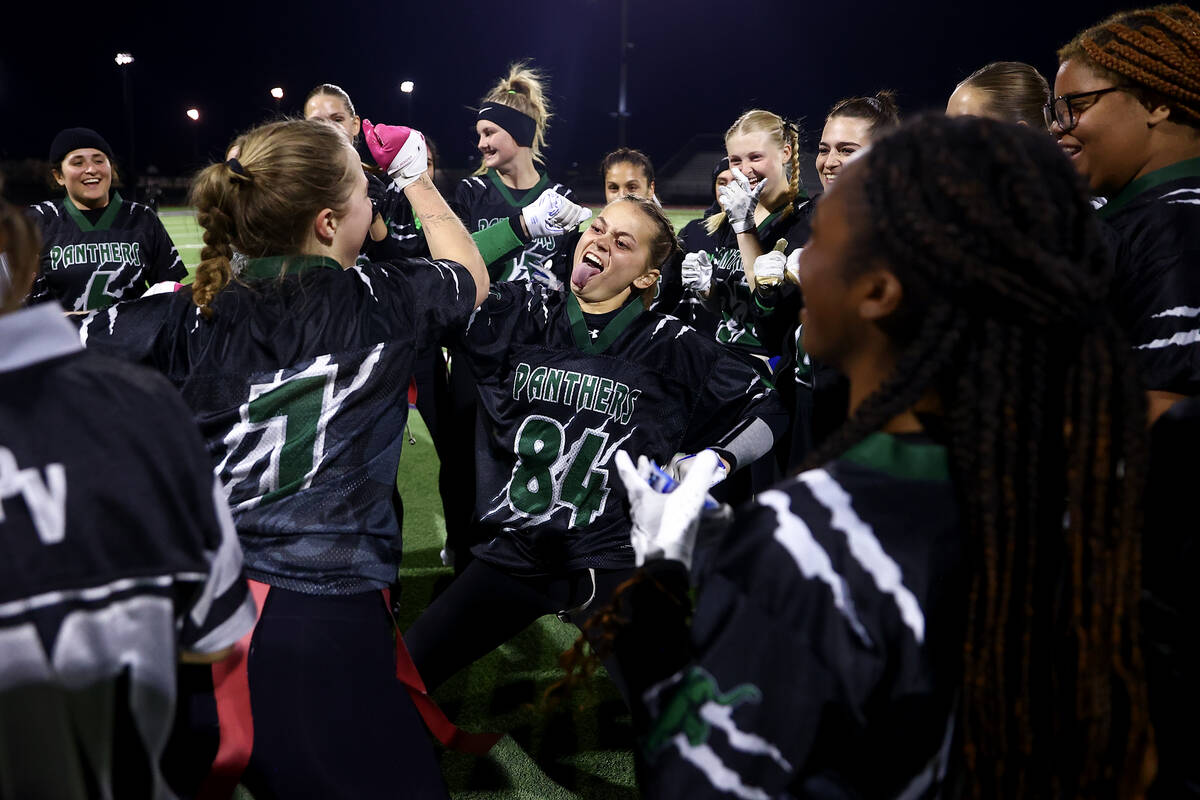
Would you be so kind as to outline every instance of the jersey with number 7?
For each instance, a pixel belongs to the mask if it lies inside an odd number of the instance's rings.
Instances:
[[[205,320],[192,302],[190,288],[120,304],[89,316],[80,331],[86,345],[145,363],[162,371],[181,391],[201,428],[218,478],[227,495],[244,550],[247,576],[272,585],[310,594],[349,594],[386,588],[395,578],[401,551],[400,528],[392,498],[408,408],[407,391],[416,354],[464,328],[474,305],[475,285],[466,269],[454,262],[417,259],[359,265],[346,270],[326,257],[291,257],[250,260],[237,280],[216,296],[213,318]]]
[[[477,520],[483,528],[484,542],[472,551],[483,560],[522,574],[545,574],[588,567],[608,569],[632,566],[627,505],[620,481],[610,472],[611,458],[619,448],[666,463],[677,452],[693,452],[712,446],[735,470],[767,452],[786,420],[773,390],[746,361],[672,317],[644,310],[639,297],[609,315],[584,315],[575,296],[515,282],[494,284],[490,296],[475,314],[461,347],[478,378],[481,410],[477,440]]]

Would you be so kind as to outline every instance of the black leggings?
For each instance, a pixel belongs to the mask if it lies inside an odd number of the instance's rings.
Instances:
[[[374,592],[345,596],[312,596],[273,587],[268,595],[252,641],[248,670],[254,725],[253,755],[242,780],[257,799],[316,797],[329,798],[444,798],[448,795],[429,735],[404,686],[395,677],[395,649],[392,628],[381,594]]]
[[[617,586],[634,575],[635,568],[594,571],[594,579],[587,569],[551,576],[525,577],[511,574],[476,558],[427,608],[403,636],[409,652],[428,690],[432,690],[457,672],[504,643],[540,617],[566,611],[567,620],[579,627],[609,604]],[[606,662],[610,675],[624,696],[624,686],[612,663]],[[580,610],[594,592],[594,598]]]

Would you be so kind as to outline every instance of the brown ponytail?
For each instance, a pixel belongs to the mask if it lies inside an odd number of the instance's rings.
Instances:
[[[197,209],[198,221],[204,232],[204,245],[192,289],[193,300],[207,319],[211,317],[213,300],[231,281],[234,248],[249,258],[299,254],[307,242],[312,219],[322,208],[345,209],[361,165],[340,128],[323,120],[282,120],[257,127],[237,139],[236,156],[203,169],[193,181],[190,202]]]

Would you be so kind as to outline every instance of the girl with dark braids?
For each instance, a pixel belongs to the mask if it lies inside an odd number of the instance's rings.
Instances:
[[[1200,395],[1200,13],[1180,4],[1120,13],[1084,31],[1059,51],[1060,64],[1055,81],[1055,99],[1047,108],[1047,124],[1095,194],[1107,200],[1099,212],[1116,235],[1116,271],[1112,309],[1134,346],[1153,421],[1180,398]]]
[[[1196,634],[1200,608],[1194,589],[1197,520],[1193,497],[1200,480],[1200,248],[1200,14],[1180,4],[1122,12],[1082,32],[1058,52],[1061,60],[1055,83],[1056,98],[1047,115],[1053,133],[1097,194],[1108,200],[1099,212],[1115,235],[1116,272],[1110,307],[1133,345],[1152,420],[1151,480],[1147,487],[1142,606],[1150,714],[1155,729],[1160,765],[1152,797],[1200,797],[1197,721],[1200,711],[1200,646]]]
[[[641,777],[647,797],[689,797],[726,792],[739,797],[1139,797],[1154,771],[1138,633],[1140,495],[1144,470],[1144,405],[1121,332],[1104,308],[1111,270],[1083,185],[1046,135],[1025,126],[939,115],[922,117],[885,136],[845,167],[819,205],[801,261],[805,349],[849,376],[851,418],[811,459],[809,469],[759,496],[729,524],[710,514],[694,574],[688,575],[710,461],[699,463],[672,494],[656,493],[623,452],[616,462],[631,502],[635,553],[646,570],[618,596],[609,619],[615,656],[639,704],[634,718],[645,734]],[[688,577],[699,584],[697,605],[689,625]]]

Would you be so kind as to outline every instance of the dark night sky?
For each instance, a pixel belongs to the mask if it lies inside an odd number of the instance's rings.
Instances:
[[[153,163],[169,174],[195,166],[194,155],[217,156],[234,134],[273,113],[270,86],[285,87],[284,113],[298,113],[306,90],[323,81],[338,83],[350,92],[361,114],[377,122],[410,123],[432,135],[442,147],[445,167],[465,167],[474,155],[473,106],[513,59],[529,57],[549,72],[557,114],[549,133],[551,170],[577,161],[590,168],[615,142],[620,0],[523,0],[513,3],[424,2],[320,3],[309,1],[234,4],[171,2],[54,6],[55,16],[18,29],[8,24],[0,54],[0,160],[44,156],[57,129],[80,124],[100,129],[123,159],[127,157],[121,78],[112,56],[119,50],[131,51],[138,166]],[[644,148],[660,165],[695,133],[720,133],[742,111],[755,105],[806,119],[809,132],[818,130],[826,107],[839,98],[890,86],[898,91],[902,110],[941,107],[959,79],[991,59],[1028,60],[1053,79],[1054,51],[1079,29],[1129,3],[1016,0],[985,5],[944,0],[904,3],[871,0],[831,3],[731,0],[725,3],[672,0],[631,0],[629,145]],[[411,122],[398,84],[407,77],[417,83]],[[183,113],[194,104],[203,115],[196,131]]]

